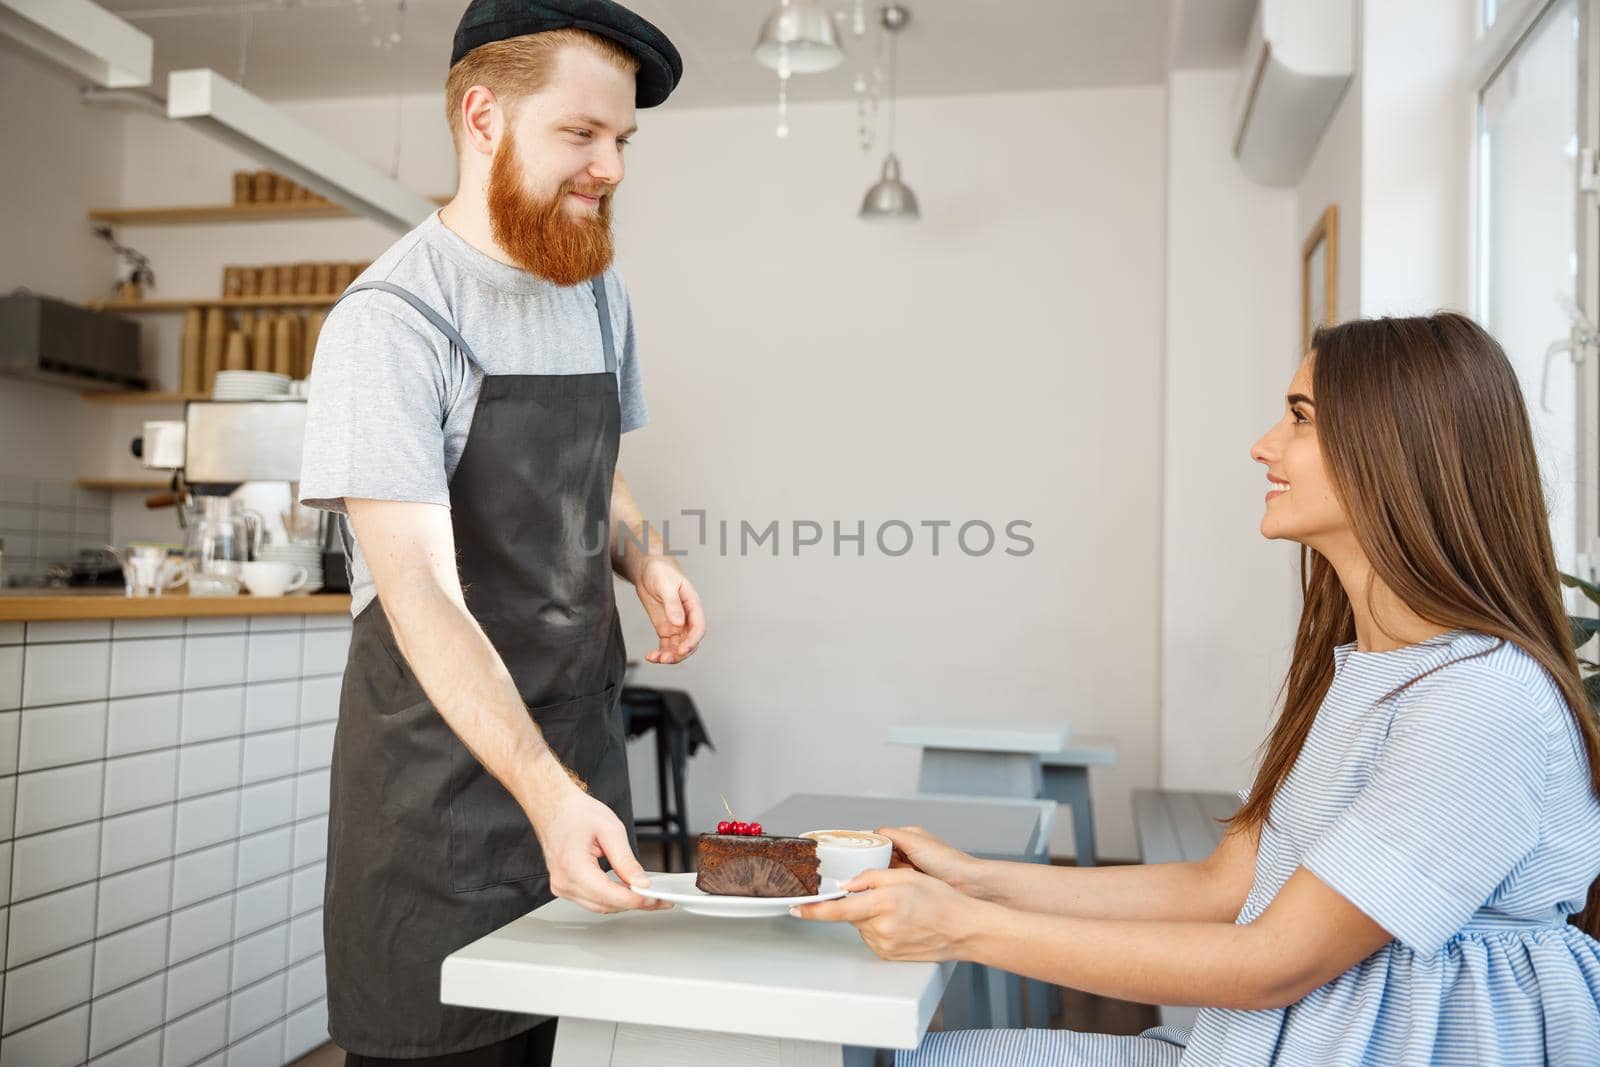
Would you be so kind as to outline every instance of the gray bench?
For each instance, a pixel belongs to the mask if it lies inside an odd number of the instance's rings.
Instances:
[[[1207,858],[1221,841],[1226,828],[1219,820],[1230,816],[1239,808],[1239,801],[1233,793],[1136,790],[1133,797],[1133,807],[1142,863],[1193,862]],[[1193,1025],[1197,1009],[1189,1007],[1159,1006],[1161,1025],[1188,1027]]]

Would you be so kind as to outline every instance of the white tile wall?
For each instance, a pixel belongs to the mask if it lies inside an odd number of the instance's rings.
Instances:
[[[55,644],[28,644],[25,648],[22,706],[29,707],[102,699],[109,695],[110,641]]]
[[[349,620],[285,617],[0,625],[0,963],[0,1067],[91,1063],[108,1067],[280,1067],[327,1040],[321,928],[329,762]]]
[[[112,700],[108,707],[107,756],[112,757],[156,749],[175,747],[178,743],[181,712],[181,696],[175,692],[150,696]]]
[[[87,1049],[89,1008],[87,1004],[30,1028],[9,1034],[0,1044],[0,1067],[71,1067],[84,1061]]]

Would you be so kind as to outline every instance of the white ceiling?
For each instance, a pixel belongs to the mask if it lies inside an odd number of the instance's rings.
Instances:
[[[154,37],[158,90],[163,90],[167,70],[209,66],[232,79],[240,72],[241,39],[246,39],[244,83],[260,96],[280,99],[437,91],[443,85],[453,30],[467,0],[407,0],[401,42],[390,51],[374,48],[373,38],[400,25],[397,0],[97,0]],[[1176,0],[905,0],[914,18],[900,41],[900,88],[904,96],[1159,83],[1164,80],[1172,47],[1171,11]],[[685,58],[686,75],[670,106],[686,107],[767,103],[776,99],[775,75],[756,63],[750,53],[763,19],[779,0],[631,0],[629,5],[669,34]],[[828,74],[795,77],[791,97],[798,101],[848,98],[853,75],[850,62]],[[831,9],[849,10],[854,0],[825,0]],[[868,0],[869,22],[875,17],[879,0]]]

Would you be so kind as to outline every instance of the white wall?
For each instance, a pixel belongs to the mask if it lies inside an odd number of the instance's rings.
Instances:
[[[751,813],[798,789],[906,789],[915,785],[912,755],[881,744],[888,725],[916,718],[1071,723],[1076,731],[1117,735],[1121,764],[1095,778],[1103,855],[1134,855],[1128,789],[1155,783],[1161,336],[1163,97],[1153,88],[916,100],[902,105],[900,151],[925,215],[913,229],[876,229],[854,215],[878,167],[853,148],[854,111],[846,104],[799,108],[788,141],[775,139],[770,108],[644,114],[618,207],[619,257],[635,304],[652,425],[624,441],[623,467],[650,516],[671,519],[681,543],[689,507],[729,521],[842,523],[937,520],[1032,521],[1037,550],[1028,558],[963,556],[946,529],[940,557],[930,556],[926,529],[910,555],[833,558],[830,545],[778,558],[696,551],[685,562],[708,601],[712,632],[702,652],[682,668],[642,668],[641,682],[689,688],[705,712],[719,751],[695,759],[690,804],[698,821],[715,820],[719,793]],[[353,221],[142,231],[170,292],[213,292],[224,263],[372,255],[390,238]],[[225,196],[231,169],[248,164],[181,127],[131,115],[125,202],[203,202]],[[400,177],[423,192],[449,191],[454,173],[437,98],[407,98]],[[394,126],[392,101],[326,101],[292,108],[307,122],[387,166]],[[623,589],[631,650],[642,656],[649,627]],[[172,359],[177,322],[152,323]]]
[[[119,115],[81,106],[75,78],[7,43],[0,46],[0,170],[0,294],[22,286],[43,295],[76,302],[108,295],[116,277],[116,258],[92,232],[85,213],[92,206],[116,203],[123,168]],[[83,474],[94,448],[83,439],[84,407],[75,390],[0,377],[0,474],[66,481]]]
[[[1234,71],[1174,71],[1169,80],[1167,211],[1168,226],[1162,596],[1161,786],[1176,789],[1237,789],[1248,783],[1256,748],[1267,732],[1293,640],[1297,600],[1295,548],[1260,538],[1257,526],[1264,507],[1265,477],[1247,453],[1252,442],[1280,416],[1283,394],[1298,361],[1299,291],[1295,192],[1254,185],[1229,154]]]

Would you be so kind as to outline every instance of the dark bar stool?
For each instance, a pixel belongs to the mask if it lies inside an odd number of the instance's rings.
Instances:
[[[691,847],[685,795],[687,762],[702,744],[714,748],[692,699],[685,691],[626,685],[622,691],[620,703],[628,739],[654,730],[657,776],[658,816],[634,819],[638,839],[663,842],[663,864],[667,871],[688,871]],[[675,842],[678,851],[677,864],[673,862],[672,847]]]

